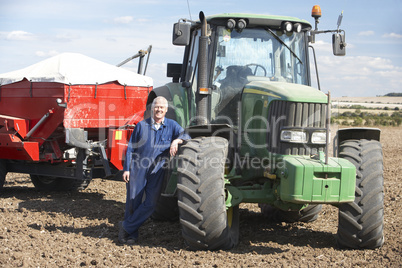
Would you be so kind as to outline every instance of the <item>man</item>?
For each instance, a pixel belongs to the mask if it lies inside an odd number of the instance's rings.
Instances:
[[[184,129],[175,121],[165,117],[168,107],[168,101],[163,97],[156,97],[153,102],[151,110],[152,114],[151,118],[143,120],[137,124],[130,139],[127,150],[123,173],[123,179],[126,183],[127,191],[124,221],[119,223],[119,233],[118,237],[119,243],[126,244],[135,244],[138,240],[138,229],[152,214],[154,210],[162,189],[161,189],[165,172],[164,167],[169,160],[169,156],[175,156],[178,150],[178,145],[191,137],[184,133]]]

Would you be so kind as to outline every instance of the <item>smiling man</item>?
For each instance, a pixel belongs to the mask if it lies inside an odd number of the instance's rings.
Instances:
[[[122,244],[135,244],[138,240],[138,228],[152,215],[161,192],[162,184],[165,172],[164,166],[169,161],[169,157],[175,156],[178,150],[178,145],[191,137],[184,133],[184,129],[175,121],[165,117],[168,107],[168,101],[163,97],[156,97],[152,104],[152,116],[138,123],[135,128],[129,142],[124,167],[123,179],[127,184],[127,191],[124,221],[119,223],[119,230],[118,241]]]

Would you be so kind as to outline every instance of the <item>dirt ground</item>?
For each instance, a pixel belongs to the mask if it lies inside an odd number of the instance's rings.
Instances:
[[[118,223],[123,217],[125,197],[125,184],[121,182],[99,179],[94,179],[86,190],[78,193],[43,193],[35,190],[27,175],[8,173],[4,188],[0,194],[0,267],[191,267],[340,267],[402,267],[402,253],[401,208],[402,184],[402,128],[384,128],[382,134],[385,175],[385,243],[382,248],[375,250],[341,250],[337,248],[335,238],[337,227],[337,209],[331,206],[325,206],[318,220],[312,223],[279,224],[267,222],[259,212],[257,205],[241,205],[240,242],[236,248],[228,251],[188,251],[181,236],[179,222],[160,222],[148,220],[140,230],[140,243],[134,246],[121,246],[117,244]]]

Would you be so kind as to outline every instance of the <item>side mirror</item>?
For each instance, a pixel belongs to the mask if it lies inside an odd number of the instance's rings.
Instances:
[[[346,51],[345,48],[346,47],[345,36],[344,34],[336,33],[334,34],[333,34],[332,38],[333,54],[336,56],[344,56],[346,55]]]
[[[173,82],[176,83],[178,83],[181,76],[182,64],[178,64],[168,63],[167,66],[167,77],[169,77],[173,78]]]
[[[190,26],[192,26],[188,23],[178,22],[179,23],[175,23],[173,29],[173,34],[172,43],[175,45],[180,46],[184,46],[189,45],[190,39]]]

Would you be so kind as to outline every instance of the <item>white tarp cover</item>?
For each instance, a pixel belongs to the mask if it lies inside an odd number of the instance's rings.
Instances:
[[[153,85],[152,78],[138,74],[122,68],[111,65],[78,53],[63,53],[22,69],[16,71],[0,74],[0,85],[5,85],[21,81],[25,78],[33,82],[54,82],[73,85],[102,84],[110,82],[117,81],[122,85],[145,87],[149,87]]]

